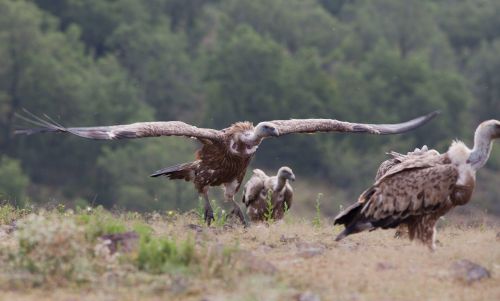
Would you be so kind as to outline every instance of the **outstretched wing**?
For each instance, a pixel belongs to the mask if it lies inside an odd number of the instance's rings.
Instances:
[[[374,124],[354,123],[330,119],[302,119],[280,120],[269,121],[276,125],[280,136],[295,133],[337,132],[367,133],[385,135],[392,134],[400,134],[412,130],[425,124],[440,113],[436,111],[429,114],[411,120],[406,122],[394,124]]]
[[[18,117],[26,121],[39,126],[38,128],[20,129],[13,132],[16,134],[22,134],[29,135],[38,133],[51,132],[69,133],[81,137],[90,139],[105,140],[127,139],[136,138],[154,137],[165,136],[183,136],[204,139],[217,140],[222,138],[222,133],[218,130],[202,128],[190,125],[180,121],[154,122],[140,122],[131,124],[107,126],[89,127],[65,127],[55,122],[46,116],[47,120],[41,118],[27,112],[32,118],[28,118],[18,114]]]

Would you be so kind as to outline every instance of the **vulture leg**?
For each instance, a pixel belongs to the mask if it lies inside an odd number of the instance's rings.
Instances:
[[[427,216],[423,216],[419,218],[414,219],[414,221],[408,224],[408,231],[410,239],[412,240],[415,238],[428,247],[432,251],[436,250],[435,239],[436,229],[435,227],[439,216],[435,215],[431,215]]]
[[[247,226],[248,228],[249,224],[246,220],[240,207],[236,201],[232,197],[231,201],[233,204],[233,208],[231,212],[231,214],[237,216],[241,221],[246,228]]]
[[[239,187],[239,183],[235,181],[232,181],[234,182],[224,184],[224,196],[226,200],[227,201],[232,203],[233,204],[233,208],[230,215],[234,215],[238,217],[246,228],[250,224],[247,222],[241,209],[237,202],[235,201],[234,196]]]
[[[214,218],[213,210],[212,208],[209,200],[208,193],[208,189],[204,189],[203,195],[205,202],[204,215],[205,221],[209,227]]]

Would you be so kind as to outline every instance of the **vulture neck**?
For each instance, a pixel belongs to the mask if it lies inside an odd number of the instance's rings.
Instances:
[[[247,145],[250,146],[255,146],[259,145],[262,141],[264,137],[262,137],[255,133],[251,133],[250,135],[239,138]]]
[[[475,133],[474,142],[474,146],[469,157],[467,161],[472,167],[476,171],[485,165],[490,155],[492,147],[492,140],[490,134],[486,128],[479,127]]]
[[[277,176],[277,180],[273,188],[274,191],[278,192],[282,190],[285,187],[286,183],[286,179],[283,177]]]

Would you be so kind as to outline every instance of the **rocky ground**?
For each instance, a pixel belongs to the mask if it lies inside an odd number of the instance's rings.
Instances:
[[[205,227],[196,213],[181,215],[172,212],[145,216],[133,213],[112,214],[100,209],[74,211],[58,208],[48,211],[27,212],[1,207],[0,212],[1,229],[0,234],[0,300],[192,300],[196,301],[237,300],[299,300],[303,301],[336,300],[500,300],[500,227],[496,223],[484,222],[465,223],[460,219],[442,221],[438,236],[438,249],[434,252],[405,239],[394,239],[394,231],[378,231],[351,236],[340,242],[335,242],[334,237],[342,228],[333,226],[327,219],[304,220],[288,215],[284,221],[255,224],[247,229],[220,218],[211,228]]]

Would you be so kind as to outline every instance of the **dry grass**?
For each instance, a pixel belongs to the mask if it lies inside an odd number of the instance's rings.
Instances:
[[[199,220],[191,215],[168,217],[156,215],[145,220],[139,216],[119,218],[128,226],[138,222],[147,223],[154,231],[154,237],[171,238],[179,242],[191,238],[195,243],[196,259],[188,271],[182,270],[161,274],[152,274],[139,270],[128,261],[130,254],[121,259],[115,256],[104,269],[94,271],[95,279],[85,284],[63,282],[63,286],[51,283],[30,284],[22,270],[9,270],[9,257],[1,252],[0,300],[241,300],[296,300],[299,294],[309,290],[324,300],[500,300],[500,240],[497,236],[500,231],[498,224],[475,223],[474,227],[460,226],[454,221],[448,220],[438,234],[438,248],[433,254],[424,247],[406,240],[393,238],[394,231],[379,231],[351,236],[340,242],[334,242],[333,237],[342,229],[332,227],[328,220],[323,220],[320,226],[313,226],[310,220],[303,220],[293,217],[279,223],[254,225],[247,230],[237,226],[228,226],[217,228],[193,227]],[[451,264],[458,259],[468,259],[489,269],[493,277],[469,285],[453,278],[450,271]],[[0,237],[0,250],[15,250],[15,232]],[[66,215],[62,218],[73,218]]]

